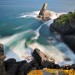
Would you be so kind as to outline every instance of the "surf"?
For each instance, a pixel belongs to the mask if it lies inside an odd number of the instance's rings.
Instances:
[[[52,13],[51,19],[48,21],[40,23],[41,22],[37,17],[40,11],[25,12],[24,14],[24,12],[20,14],[19,13],[17,19],[24,19],[28,20],[28,24],[29,26],[32,25],[32,28],[30,28],[26,30],[21,31],[20,29],[25,27],[26,29],[27,25],[27,22],[26,25],[23,25],[13,29],[14,30],[18,30],[20,31],[16,33],[16,31],[13,35],[1,38],[0,39],[0,43],[4,44],[5,53],[7,57],[6,59],[10,58],[14,58],[18,61],[23,60],[27,60],[28,62],[32,60],[33,59],[31,53],[32,55],[33,50],[36,48],[40,49],[43,52],[50,58],[54,58],[56,62],[54,62],[60,65],[63,65],[68,63],[69,64],[73,64],[75,61],[75,54],[61,41],[60,36],[61,35],[55,35],[50,32],[49,29],[50,24],[52,23],[54,19],[55,19],[59,16],[63,14],[67,14],[63,12],[64,13],[59,13],[52,11],[46,10]],[[66,58],[70,58],[71,60],[72,61],[67,61],[63,60]],[[32,21],[31,21],[30,20],[32,20],[32,19],[36,19],[36,21],[32,23]],[[39,22],[40,25],[36,27],[34,26],[38,25],[35,23]],[[29,24],[29,22],[29,21],[31,22]]]

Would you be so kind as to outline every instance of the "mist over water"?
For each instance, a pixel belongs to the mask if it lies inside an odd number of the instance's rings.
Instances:
[[[28,5],[17,5],[12,3],[11,5],[8,5],[12,2],[10,1],[6,1],[5,4],[7,4],[5,8],[5,5],[3,6],[4,3],[3,2],[0,6],[0,10],[1,8],[2,10],[0,13],[0,18],[1,16],[0,21],[0,44],[1,42],[4,46],[5,53],[7,57],[6,59],[11,58],[16,58],[17,61],[23,60],[27,60],[28,62],[32,60],[32,56],[31,54],[35,48],[38,48],[39,49],[47,55],[48,57],[53,58],[55,59],[56,63],[58,63],[60,65],[68,64],[72,64],[75,63],[75,54],[64,44],[60,38],[60,35],[54,35],[49,29],[50,25],[53,21],[56,18],[60,15],[62,14],[66,14],[66,12],[65,10],[69,8],[61,8],[65,11],[62,11],[58,9],[53,6],[54,7],[47,7],[50,8],[55,8],[52,10],[57,9],[54,11],[58,11],[56,12],[49,10],[47,11],[49,11],[53,14],[51,18],[51,20],[44,22],[38,19],[37,20],[37,16],[39,13],[38,7],[39,8],[41,9],[40,6],[38,6],[34,9],[26,9],[29,8],[30,6],[28,7]],[[67,61],[64,59],[68,58],[72,60],[71,61]],[[73,7],[75,6],[71,6],[69,10],[66,10],[68,11]],[[51,3],[47,0],[47,1],[49,4]],[[61,3],[59,2],[57,1],[57,3]],[[41,2],[40,5],[42,5]],[[34,6],[36,3],[35,1],[35,3]],[[35,10],[36,8],[36,12]],[[28,1],[27,2],[28,4]],[[62,2],[63,4],[63,1]],[[25,9],[27,10],[24,10]],[[7,13],[4,13],[5,12]],[[11,12],[13,13],[10,13]]]

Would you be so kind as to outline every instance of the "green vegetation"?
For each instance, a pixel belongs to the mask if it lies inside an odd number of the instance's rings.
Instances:
[[[72,21],[75,21],[75,12],[68,12],[70,13],[61,15],[54,21],[55,25],[64,25],[68,24]]]

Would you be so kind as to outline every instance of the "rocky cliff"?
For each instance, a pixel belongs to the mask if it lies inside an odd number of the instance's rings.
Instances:
[[[60,16],[56,19],[54,21],[50,26],[50,30],[53,32],[57,32],[57,33],[61,34],[63,40],[73,51],[75,54],[75,46],[74,48],[75,42],[75,12],[69,12],[68,14],[64,14]]]

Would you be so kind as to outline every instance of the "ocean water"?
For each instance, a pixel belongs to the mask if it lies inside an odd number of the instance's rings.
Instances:
[[[64,1],[60,0],[36,0],[38,1],[34,0],[0,0],[0,44],[1,42],[4,46],[5,53],[7,57],[6,59],[11,58],[16,58],[17,61],[23,60],[27,60],[28,62],[32,60],[32,58],[31,54],[35,48],[37,48],[41,50],[43,52],[50,58],[54,58],[56,62],[57,63],[61,65],[67,64],[71,64],[75,63],[75,55],[69,47],[64,44],[60,38],[60,35],[54,35],[49,29],[50,24],[52,23],[54,19],[58,17],[60,15],[64,13],[68,13],[70,11],[74,11],[75,9],[75,1],[73,0],[62,0]],[[52,12],[53,16],[51,17],[52,19],[46,22],[43,22],[38,19],[37,20],[37,15],[38,15],[40,10],[42,6],[45,2],[49,4],[48,5],[47,10],[51,12]],[[71,61],[67,61],[63,59],[65,59],[70,57]]]

